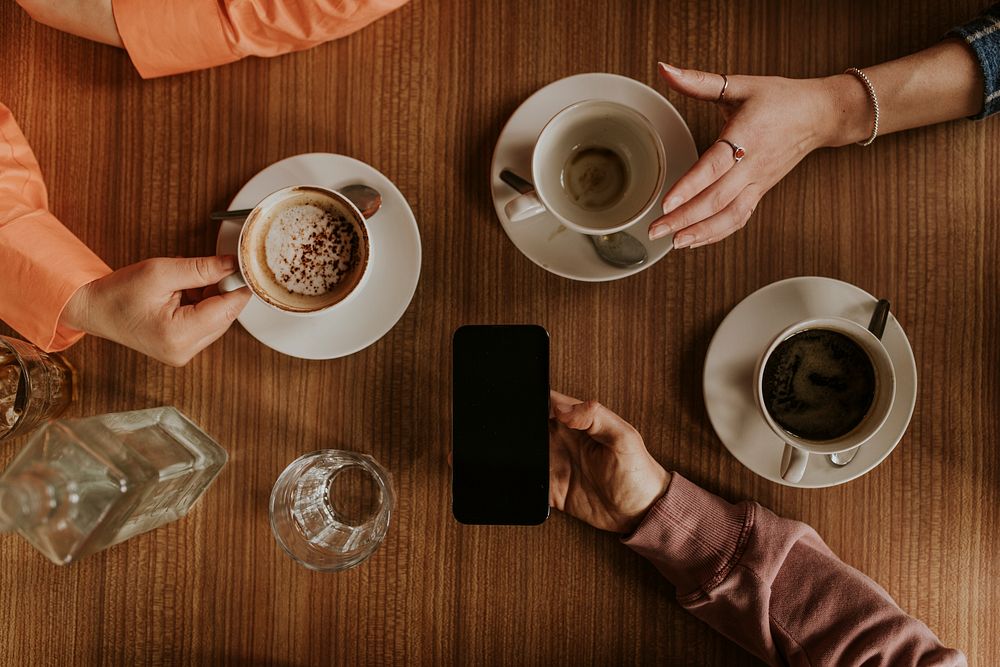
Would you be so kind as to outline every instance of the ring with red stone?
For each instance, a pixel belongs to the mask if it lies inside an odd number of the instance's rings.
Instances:
[[[738,145],[733,142],[726,139],[719,139],[718,142],[726,143],[732,148],[734,160],[738,163],[740,161],[746,156],[746,151],[744,147]]]

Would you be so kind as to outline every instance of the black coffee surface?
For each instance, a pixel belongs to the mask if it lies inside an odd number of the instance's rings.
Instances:
[[[832,330],[812,329],[795,334],[778,345],[765,363],[762,381],[762,392],[766,410],[780,426],[793,435],[810,440],[831,440],[847,434],[862,422],[873,403],[876,387],[875,371],[869,356],[859,344],[843,334]]]

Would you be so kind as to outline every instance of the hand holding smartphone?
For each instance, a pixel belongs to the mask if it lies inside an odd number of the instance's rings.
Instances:
[[[460,523],[471,524],[535,525],[544,522],[549,512],[549,459],[548,426],[549,404],[549,337],[544,328],[537,325],[471,325],[458,328],[453,337],[453,411],[452,488],[453,514]]]

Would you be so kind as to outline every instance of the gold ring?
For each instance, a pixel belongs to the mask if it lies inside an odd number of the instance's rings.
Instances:
[[[721,142],[729,145],[733,151],[733,155],[734,159],[737,163],[743,159],[746,155],[746,151],[744,147],[738,145],[733,142],[726,139],[719,139],[717,143]]]
[[[720,93],[717,99],[717,102],[723,102],[724,98],[728,85],[729,81],[727,75],[723,73],[721,75],[724,80],[724,84]]]

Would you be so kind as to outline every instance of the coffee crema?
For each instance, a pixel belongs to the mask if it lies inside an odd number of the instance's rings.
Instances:
[[[762,392],[764,407],[779,426],[794,436],[815,441],[833,440],[848,434],[864,421],[870,410],[876,394],[876,374],[873,362],[861,345],[842,333],[826,329],[808,329],[789,336],[774,349],[766,361],[762,377]]]
[[[290,292],[307,296],[319,296],[332,290],[351,272],[357,262],[359,240],[353,224],[343,212],[316,202],[305,201],[296,203],[277,211],[269,222],[264,244],[266,263],[276,282]]]

